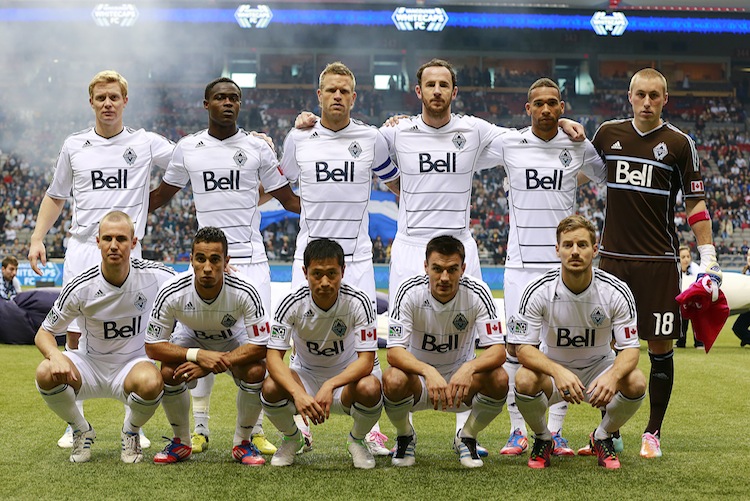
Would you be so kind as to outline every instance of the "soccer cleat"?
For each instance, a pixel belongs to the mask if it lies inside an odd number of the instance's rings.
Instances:
[[[618,437],[613,436],[612,439],[614,447],[614,452],[619,453],[623,452],[624,448],[624,443],[622,437],[623,436],[616,436]]]
[[[552,455],[557,456],[575,456],[575,451],[569,447],[569,442],[558,432],[554,432],[556,433],[552,433],[552,438],[554,445]]]
[[[535,437],[534,443],[532,449],[528,462],[528,466],[533,469],[542,469],[550,466],[550,459],[554,446],[554,442],[551,440],[545,440]]]
[[[277,451],[277,447],[273,445],[270,441],[268,441],[264,433],[262,431],[261,433],[255,434],[251,436],[251,440],[253,444],[258,450],[260,453],[265,454],[272,455]]]
[[[74,439],[73,438],[73,432],[72,428],[69,424],[65,430],[63,435],[60,438],[57,443],[58,447],[63,448],[72,448]]]
[[[143,457],[142,448],[140,441],[140,434],[136,433],[121,431],[121,460],[125,463],[137,463],[141,462]]]
[[[591,456],[595,455],[594,451],[592,449],[590,444],[587,444],[583,447],[578,449],[577,454],[580,456]]]
[[[456,436],[454,439],[454,449],[459,456],[459,460],[461,465],[467,468],[477,468],[483,466],[483,462],[477,451],[477,442],[475,438],[460,437]]]
[[[662,456],[662,454],[658,432],[654,434],[646,432],[642,436],[642,447],[641,445],[640,455],[645,458],[657,458]]]
[[[193,432],[191,435],[191,439],[192,453],[201,453],[207,450],[209,446],[209,437],[206,435],[201,433]]]
[[[247,440],[243,440],[240,445],[233,446],[232,452],[232,456],[238,461],[245,465],[256,466],[260,466],[264,465],[266,461],[262,456],[260,452],[252,442]]]
[[[296,454],[301,454],[312,451],[313,447],[313,438],[311,433],[304,430],[300,429],[303,439],[301,443],[300,447]]]
[[[376,463],[372,453],[371,453],[365,440],[356,440],[350,434],[347,440],[347,449],[352,458],[354,467],[360,469],[371,469],[375,467]]]
[[[511,434],[505,446],[500,450],[500,454],[505,455],[522,455],[528,448],[528,439],[518,427]]]
[[[477,443],[476,450],[477,448],[477,452],[480,457],[488,457],[489,453],[488,449]]]
[[[598,464],[608,469],[619,469],[621,465],[617,455],[614,450],[614,446],[611,437],[601,440],[596,439],[593,432],[590,434],[590,444],[591,448],[595,453],[598,459]]]
[[[397,441],[396,450],[392,457],[392,465],[399,467],[409,467],[414,465],[415,463],[416,434],[401,436],[397,437]]]
[[[388,439],[388,437],[378,431],[370,431],[365,437],[364,441],[368,449],[373,456],[386,456],[390,455],[390,450],[385,445]]]
[[[91,457],[90,447],[94,442],[96,438],[96,434],[92,426],[89,423],[89,430],[87,431],[73,430],[73,441],[72,450],[69,458],[70,462],[77,463],[81,463],[89,461]]]
[[[153,460],[155,464],[170,464],[184,461],[190,458],[192,454],[192,449],[189,445],[182,444],[180,439],[178,438],[169,439],[168,437],[162,437],[169,441],[163,450],[155,455]]]
[[[293,464],[295,456],[298,450],[304,448],[305,442],[304,442],[302,433],[299,429],[297,433],[291,437],[283,436],[281,444],[271,459],[271,466],[289,466]]]
[[[140,440],[140,444],[142,449],[146,449],[150,448],[151,444],[151,442],[145,435],[142,428],[139,430]]]

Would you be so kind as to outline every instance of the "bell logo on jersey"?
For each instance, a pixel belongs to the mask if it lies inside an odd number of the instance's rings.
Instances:
[[[316,174],[316,182],[325,182],[329,181],[336,182],[354,182],[354,161],[344,161],[344,165],[343,168],[329,168],[329,163],[320,161],[322,162],[316,162],[315,168]]]
[[[583,335],[573,335],[572,337],[570,329],[564,328],[557,328],[557,347],[587,347],[595,345],[595,336],[596,334],[595,329],[585,329]]]
[[[233,333],[230,328],[226,330],[222,330],[215,334],[210,334],[204,331],[195,331],[195,337],[202,340],[210,340],[217,341],[229,339],[233,337]]]
[[[653,165],[645,164],[644,163],[640,169],[635,168],[631,169],[630,164],[626,161],[618,160],[616,164],[615,182],[618,184],[627,184],[635,186],[648,187],[652,186]]]
[[[437,342],[437,337],[429,334],[424,334],[423,340],[421,348],[424,351],[443,353],[458,349],[458,341],[459,335],[457,334],[448,335],[448,342],[439,344]]]
[[[127,169],[117,169],[117,173],[112,175],[105,175],[104,171],[100,170],[92,170],[91,173],[92,189],[95,190],[108,188],[111,189],[128,189],[127,181],[128,173]]]
[[[321,344],[314,342],[308,341],[306,345],[309,352],[314,355],[327,356],[334,356],[343,353],[344,349],[344,340],[337,340],[333,342],[333,346],[328,348],[321,349]]]
[[[140,316],[134,317],[126,324],[119,327],[116,321],[107,321],[103,322],[103,331],[104,339],[128,338],[136,335],[140,332],[141,322],[141,318]]]
[[[560,190],[562,189],[563,174],[563,170],[559,169],[554,169],[552,176],[539,176],[539,171],[536,169],[526,169],[526,189]]]
[[[456,153],[446,153],[446,159],[437,159],[433,163],[431,153],[419,153],[419,157],[420,173],[436,172],[437,173],[456,173]]]
[[[228,177],[217,177],[216,173],[209,171],[204,171],[203,174],[204,188],[205,192],[208,192],[216,190],[240,190],[240,170],[231,170]]]

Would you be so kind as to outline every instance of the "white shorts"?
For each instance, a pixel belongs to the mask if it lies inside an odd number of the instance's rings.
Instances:
[[[394,304],[396,292],[403,281],[413,276],[425,273],[425,260],[426,242],[422,244],[417,244],[402,238],[397,234],[392,245],[389,272],[389,305]],[[482,278],[480,262],[476,243],[470,235],[466,237],[456,237],[463,243],[465,250],[465,262],[466,266],[464,274],[478,279]]]
[[[575,374],[580,380],[586,388],[598,377],[607,371],[613,366],[615,358],[614,351],[602,359],[587,367],[581,368],[574,368],[561,364]],[[553,389],[551,397],[549,399],[549,406],[564,400],[560,395],[554,382],[554,378],[551,378]],[[588,402],[588,394],[584,391],[585,402]]]
[[[432,401],[430,399],[428,390],[425,383],[425,378],[422,376],[418,376],[420,380],[422,388],[420,398],[414,405],[411,410],[413,412],[428,410],[434,410]],[[444,409],[447,412],[460,413],[471,409],[471,406],[467,406],[463,401],[458,408],[453,407]],[[453,373],[443,375],[444,379],[448,382]],[[437,410],[443,410],[440,406]]]
[[[374,273],[374,269],[372,261],[360,261],[345,263],[344,277],[342,282],[358,288],[364,291],[370,299],[373,307],[376,311],[376,291]],[[300,259],[295,259],[292,268],[292,275],[291,290],[295,290],[302,285],[307,283],[303,270],[303,261]]]
[[[123,365],[121,362],[113,363],[104,362],[82,354],[79,350],[62,352],[64,356],[68,357],[75,365],[81,376],[81,387],[76,396],[76,400],[86,400],[96,398],[114,398],[124,403],[128,400],[124,388],[124,383],[127,376],[136,364],[143,362],[155,363],[145,356],[135,358]]]
[[[326,373],[319,370],[313,371],[303,367],[291,360],[290,367],[299,377],[305,390],[308,395],[315,396],[325,382],[339,373]],[[344,410],[341,400],[341,395],[345,386],[337,387],[333,392],[333,400],[331,408],[331,412],[337,414],[344,414],[349,415]],[[380,367],[376,365],[371,373],[374,376],[382,383],[382,373]]]
[[[236,273],[242,278],[251,283],[260,295],[268,317],[272,318],[274,313],[272,309],[271,294],[271,288],[270,267],[268,262],[239,264],[230,261],[230,265],[237,270]]]
[[[512,316],[517,315],[522,295],[527,285],[533,280],[539,277],[547,271],[541,269],[505,268],[504,275],[504,295],[505,317],[507,322]]]
[[[63,287],[88,268],[101,263],[101,251],[97,246],[96,237],[86,240],[75,237],[70,237],[65,256],[63,268]],[[81,329],[78,325],[78,320],[74,319],[68,327],[66,331],[71,332],[81,333]],[[141,258],[141,245],[139,240],[136,248],[132,250],[131,257],[136,258]]]

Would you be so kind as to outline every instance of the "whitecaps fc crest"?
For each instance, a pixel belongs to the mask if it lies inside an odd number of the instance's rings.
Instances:
[[[223,326],[228,328],[232,326],[236,323],[236,319],[231,315],[230,314],[226,314],[223,318],[221,322]]]
[[[145,307],[147,300],[147,299],[143,294],[139,292],[136,297],[134,302],[134,306],[140,311],[143,311]]]
[[[668,153],[668,149],[665,143],[664,142],[660,142],[657,146],[654,147],[653,151],[655,159],[659,161],[663,160],[667,155]]]
[[[601,308],[597,306],[591,314],[590,317],[596,326],[601,326],[604,321],[606,318],[606,316]]]

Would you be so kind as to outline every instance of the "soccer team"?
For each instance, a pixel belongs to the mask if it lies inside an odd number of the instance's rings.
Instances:
[[[530,86],[526,108],[532,127],[514,131],[450,111],[457,92],[455,71],[449,63],[435,58],[418,68],[416,93],[423,103],[421,115],[396,120],[378,130],[350,118],[356,98],[354,74],[340,62],[327,65],[319,79],[320,118],[303,114],[286,138],[280,163],[267,142],[237,127],[242,90],[226,77],[209,82],[204,95],[209,127],[174,144],[156,134],[122,126],[128,83],[112,70],[96,74],[88,89],[97,125],[66,138],[50,186],[41,205],[28,257],[34,270],[46,260],[43,239],[71,193],[74,213],[63,291],[35,338],[44,359],[37,371],[37,386],[45,402],[72,430],[71,462],[88,462],[96,435],[77,403],[91,397],[117,398],[126,405],[121,457],[126,462],[142,461],[140,429],[162,403],[174,435],[154,463],[177,463],[208,447],[208,402],[213,374],[230,372],[238,387],[237,421],[231,456],[245,465],[262,465],[271,453],[271,466],[291,466],[297,453],[311,446],[309,424],[322,424],[334,411],[354,418],[346,445],[356,468],[374,468],[374,455],[392,454],[393,466],[415,465],[417,439],[410,413],[431,408],[457,412],[454,448],[463,467],[480,467],[486,451],[476,439],[508,402],[512,433],[500,453],[520,455],[528,448],[527,424],[536,437],[527,464],[534,469],[550,466],[550,456],[575,454],[560,433],[568,403],[587,402],[602,410],[602,420],[580,453],[596,455],[600,466],[619,469],[620,428],[638,409],[649,387],[650,418],[642,437],[642,457],[661,456],[661,431],[674,377],[672,342],[680,336],[678,245],[674,224],[675,197],[682,192],[705,272],[720,283],[695,146],[690,138],[660,118],[668,97],[666,80],[657,70],[643,69],[633,76],[628,93],[634,118],[604,123],[589,143],[578,124],[562,118],[564,107],[558,86],[546,77]],[[506,334],[502,329],[491,293],[481,279],[477,247],[470,233],[469,212],[473,173],[497,165],[506,169],[511,226],[505,284]],[[190,182],[200,228],[192,242],[190,271],[176,276],[164,266],[139,259],[147,212],[157,209]],[[381,373],[375,330],[375,288],[367,210],[373,173],[400,197],[397,231],[390,257],[388,368]],[[259,227],[258,207],[267,193],[301,216],[291,291],[272,313],[270,303],[270,273]],[[608,185],[607,211],[600,249],[594,226],[574,213],[576,186],[590,179]],[[395,450],[386,449],[378,424],[383,407],[397,431]],[[651,372],[648,381],[637,368],[640,338],[648,341]],[[284,436],[278,449],[264,437],[261,410]],[[149,175],[153,165],[167,168],[161,185],[149,194]],[[196,430],[190,435],[188,388],[192,388]],[[68,351],[59,352],[53,338],[68,331]],[[591,265],[601,251],[600,269]]]

